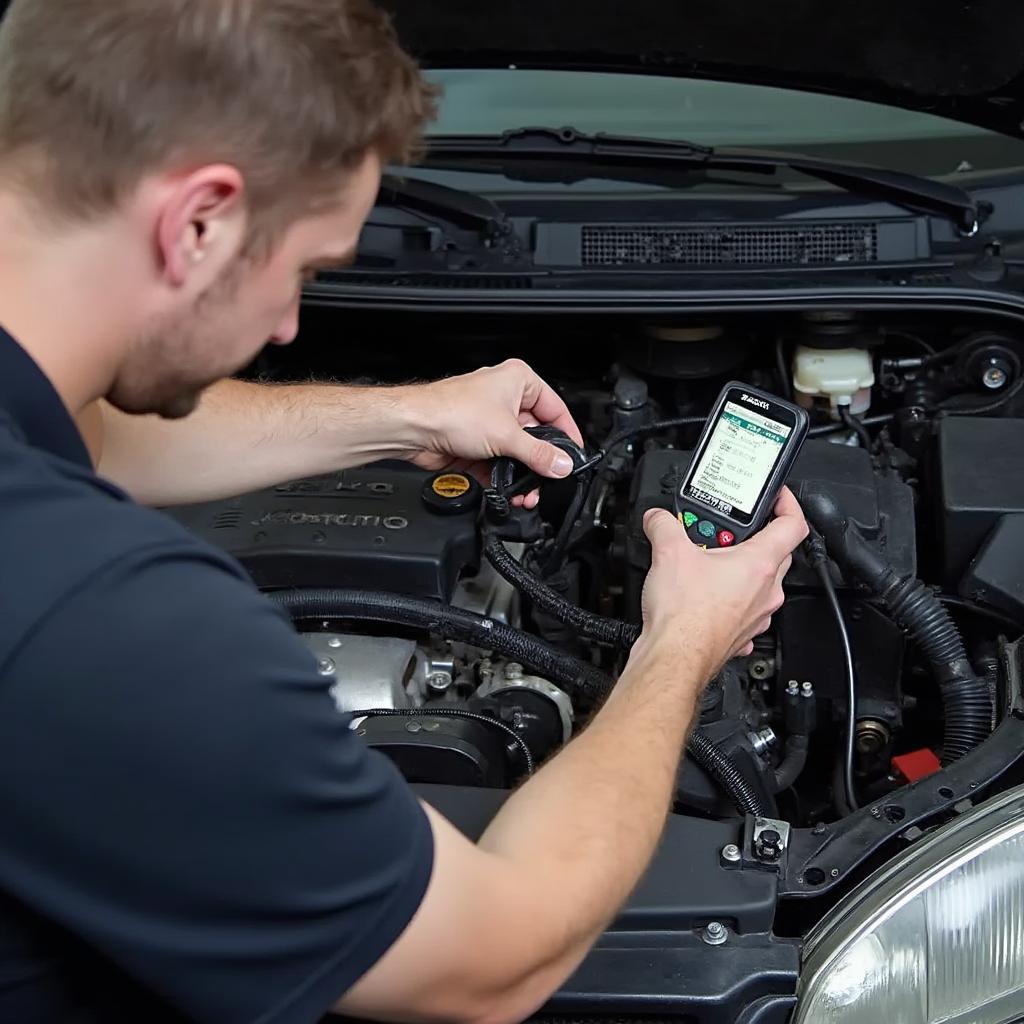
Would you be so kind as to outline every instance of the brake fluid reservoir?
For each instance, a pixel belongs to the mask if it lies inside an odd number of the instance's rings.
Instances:
[[[809,408],[818,401],[827,400],[834,416],[838,418],[837,406],[849,404],[851,413],[860,414],[869,409],[874,378],[872,359],[869,351],[858,348],[834,349],[827,350],[797,345],[793,361],[793,387],[799,404]]]

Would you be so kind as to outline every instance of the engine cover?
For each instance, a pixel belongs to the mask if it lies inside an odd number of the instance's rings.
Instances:
[[[877,473],[866,451],[819,440],[807,441],[790,475],[789,485],[798,496],[806,485],[826,489],[846,516],[857,523],[863,535],[881,551],[898,575],[916,574],[916,539],[913,490],[896,476]],[[820,579],[798,550],[785,581],[787,601],[773,621],[781,661],[776,664],[777,686],[791,679],[812,681],[819,696],[831,701],[837,715],[845,705],[844,670],[839,639],[830,609],[822,599]],[[905,645],[904,635],[873,599],[848,581],[839,579],[840,600],[852,639],[858,675],[858,715],[882,720],[888,729],[900,723],[899,682]],[[663,450],[646,453],[635,474],[626,546],[629,569],[626,580],[626,596],[631,616],[638,622],[642,585],[650,563],[650,548],[642,529],[643,514],[651,507],[671,507],[672,497],[691,456],[686,452]]]
[[[168,510],[185,526],[238,559],[261,589],[326,586],[379,590],[449,601],[461,573],[479,566],[480,546],[476,520],[480,497],[479,484],[459,474],[430,474],[401,463],[379,463],[363,468],[293,482],[228,500]]]

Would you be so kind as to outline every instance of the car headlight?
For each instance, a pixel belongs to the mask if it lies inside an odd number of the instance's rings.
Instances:
[[[987,802],[933,833],[868,879],[835,908],[809,937],[805,950],[795,1024],[880,1024],[1004,1024],[1024,1018],[1024,790],[1022,786]]]

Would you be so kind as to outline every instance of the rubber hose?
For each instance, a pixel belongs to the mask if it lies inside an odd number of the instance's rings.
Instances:
[[[807,517],[823,536],[829,555],[838,563],[868,584],[881,599],[892,616],[906,629],[915,643],[920,646],[934,669],[940,686],[944,711],[943,765],[960,758],[989,735],[992,712],[986,685],[977,678],[967,656],[959,630],[935,593],[915,577],[901,578],[842,515],[832,497],[816,488],[802,492],[801,503]]]
[[[568,601],[522,566],[508,551],[504,544],[498,539],[492,539],[486,544],[484,553],[489,562],[501,576],[540,608],[559,621],[571,627],[583,636],[627,650],[631,648],[640,635],[641,628],[637,625],[593,614]]]
[[[809,742],[809,736],[795,734],[788,737],[785,744],[783,758],[774,772],[774,779],[772,788],[774,793],[779,793],[792,786],[804,769],[808,758]]]
[[[687,752],[700,767],[719,784],[741,813],[764,818],[765,812],[759,795],[732,760],[717,745],[698,729],[694,729],[687,743]]]
[[[309,588],[271,592],[266,595],[285,610],[292,619],[345,619],[380,622],[423,630],[499,653],[523,665],[533,672],[559,685],[587,703],[597,703],[609,694],[613,681],[596,667],[563,652],[542,640],[492,619],[435,601],[388,593],[338,588]]]
[[[948,764],[960,758],[991,733],[992,707],[987,683],[977,678],[969,661],[958,629],[934,592],[917,579],[900,580],[896,576],[881,597],[897,620],[903,623],[939,673],[945,713],[943,763]]]

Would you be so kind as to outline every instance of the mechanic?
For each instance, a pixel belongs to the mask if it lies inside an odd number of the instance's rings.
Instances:
[[[377,190],[382,162],[408,159],[432,110],[433,95],[370,0],[14,0],[0,28],[0,422],[0,560],[5,574],[0,650],[0,1020],[14,1022],[304,1022],[328,1013],[411,1021],[520,1021],[565,981],[635,885],[658,842],[696,695],[728,657],[747,650],[782,601],[781,580],[807,528],[792,495],[783,493],[774,522],[749,542],[725,552],[701,553],[666,512],[645,521],[655,556],[644,599],[644,631],[612,696],[585,731],[510,798],[477,845],[416,799],[388,760],[365,747],[336,710],[304,644],[235,563],[141,503],[199,499],[391,455],[432,467],[510,455],[553,477],[566,471],[521,425],[552,422],[580,438],[561,399],[521,362],[408,388],[264,387],[234,382],[203,388],[247,364],[268,339],[283,344],[295,337],[302,275],[351,256]],[[83,417],[100,463],[96,473],[75,418]]]

